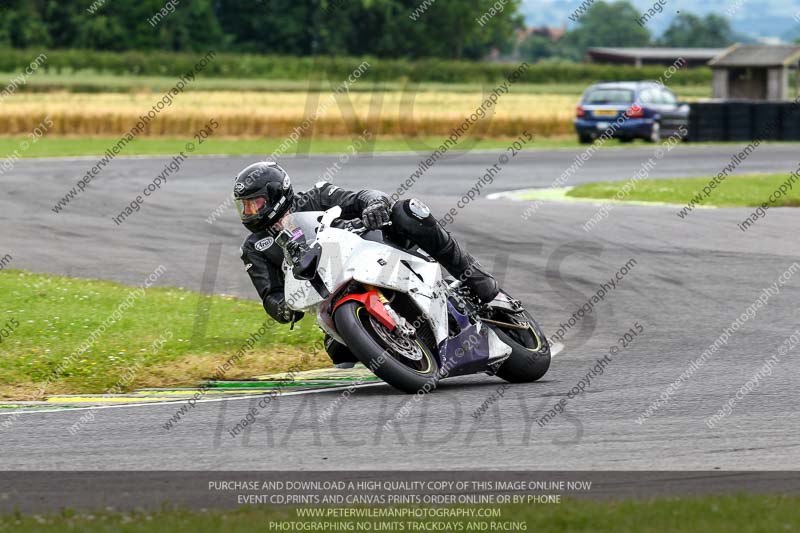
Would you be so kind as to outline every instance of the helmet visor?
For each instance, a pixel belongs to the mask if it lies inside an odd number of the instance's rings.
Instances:
[[[267,200],[263,195],[254,197],[235,200],[236,205],[239,216],[242,221],[247,221],[255,219],[264,213],[267,208]]]

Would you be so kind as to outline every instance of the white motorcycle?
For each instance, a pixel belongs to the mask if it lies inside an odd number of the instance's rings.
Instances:
[[[285,292],[289,308],[316,316],[319,327],[347,347],[363,364],[388,384],[407,393],[432,390],[442,378],[484,372],[515,383],[536,381],[544,376],[550,365],[550,347],[539,326],[519,301],[502,292],[486,305],[477,302],[459,280],[444,278],[439,264],[410,243],[395,242],[381,230],[367,230],[357,222],[340,220],[341,208],[335,207],[325,212],[293,212],[275,242],[284,250]]]

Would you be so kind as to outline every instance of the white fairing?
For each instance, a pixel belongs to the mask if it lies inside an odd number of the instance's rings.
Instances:
[[[491,328],[485,328],[487,329],[489,344],[489,359],[490,363],[496,363],[506,359],[512,353],[512,348],[503,342]]]
[[[441,343],[448,335],[447,297],[443,288],[441,267],[437,264],[381,243],[365,240],[358,235],[346,230],[328,227],[331,221],[340,214],[340,208],[336,207],[325,213],[317,212],[295,213],[292,217],[303,216],[306,228],[310,217],[316,220],[323,216],[315,240],[309,239],[308,244],[321,246],[321,256],[318,271],[328,291],[333,294],[352,280],[365,284],[394,289],[410,296],[429,321],[437,343]],[[316,313],[320,327],[340,341],[331,317],[327,312],[328,306],[319,306],[325,300],[312,286],[310,282],[295,279],[290,271],[286,271],[285,292],[288,304],[295,310]],[[490,360],[510,353],[510,348],[490,333]]]

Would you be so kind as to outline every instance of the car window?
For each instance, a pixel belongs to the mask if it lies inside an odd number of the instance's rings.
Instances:
[[[589,91],[584,98],[584,104],[597,105],[612,105],[616,104],[627,105],[633,103],[634,97],[633,91],[625,89],[603,88],[597,88]]]
[[[646,89],[640,92],[639,101],[642,104],[654,104],[659,103],[658,100],[657,95],[655,91],[651,89]]]
[[[662,89],[660,92],[661,94],[661,101],[666,104],[673,105],[677,104],[677,100],[673,93],[667,90]]]

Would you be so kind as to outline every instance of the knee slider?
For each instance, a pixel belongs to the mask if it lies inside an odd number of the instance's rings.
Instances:
[[[413,198],[399,202],[395,206],[395,212],[402,218],[401,223],[408,223],[413,221],[413,224],[422,224],[428,226],[433,226],[436,222],[435,218],[431,215],[431,212],[427,205],[417,199]]]

